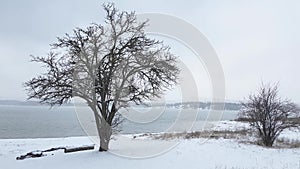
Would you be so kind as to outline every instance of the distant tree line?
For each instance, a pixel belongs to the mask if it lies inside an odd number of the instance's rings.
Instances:
[[[186,108],[199,109],[210,109],[210,108],[212,104],[211,102],[180,102],[176,103],[169,103],[165,105],[166,104],[152,104],[153,107],[165,106],[169,108],[181,108],[188,109]],[[219,104],[224,104],[224,110],[236,110],[236,111],[241,109],[242,105],[243,104],[237,103],[214,103],[214,105]]]

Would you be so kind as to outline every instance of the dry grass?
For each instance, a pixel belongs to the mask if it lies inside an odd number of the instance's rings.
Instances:
[[[190,132],[172,133],[166,133],[155,135],[153,135],[155,139],[169,140],[172,139],[181,138],[185,139],[202,138],[210,138],[217,139],[221,138],[228,139],[237,139],[243,137],[243,138],[249,134],[249,132],[248,130],[244,130],[234,131],[224,130],[226,131],[200,131]]]
[[[283,137],[284,138],[278,138],[275,143],[275,146],[279,148],[300,148],[300,140],[296,139],[291,139]]]
[[[172,133],[152,134],[144,134],[139,136],[135,136],[134,138],[142,136],[148,136],[155,139],[167,140],[178,139],[178,138],[183,139],[208,138],[213,139],[221,139],[219,138],[228,139],[233,139],[237,140],[241,143],[248,144],[253,144],[263,146],[261,142],[258,141],[260,140],[254,139],[250,139],[255,137],[255,132],[254,132],[250,130],[244,129],[242,130],[232,131],[228,130],[220,131],[205,131],[185,132]],[[274,148],[300,148],[300,140],[291,139],[285,138],[278,138],[273,147]]]

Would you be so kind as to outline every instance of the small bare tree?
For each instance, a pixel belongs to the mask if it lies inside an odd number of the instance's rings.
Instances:
[[[242,110],[240,114],[243,117],[248,119],[250,124],[258,133],[258,135],[264,145],[268,147],[271,147],[276,139],[284,129],[295,127],[297,127],[300,125],[294,120],[291,119],[299,116],[298,109],[295,104],[288,100],[284,100],[278,96],[278,85],[263,85],[259,90],[257,94],[250,95],[247,102],[242,103]]]
[[[138,23],[135,12],[121,12],[117,10],[113,4],[105,4],[104,8],[106,16],[104,25],[97,24],[93,24],[85,29],[78,28],[74,30],[72,35],[66,34],[66,37],[58,38],[58,42],[53,44],[53,48],[47,57],[33,57],[33,61],[41,63],[47,68],[47,72],[25,83],[29,94],[29,99],[35,98],[40,100],[41,103],[47,103],[51,105],[60,105],[68,101],[73,97],[79,97],[85,100],[94,113],[98,134],[100,138],[100,147],[99,151],[107,151],[112,133],[112,128],[119,124],[118,111],[122,108],[129,106],[130,102],[140,104],[155,97],[160,97],[163,92],[168,89],[177,82],[179,71],[177,64],[177,58],[170,51],[169,47],[165,46],[163,42],[148,38],[144,32],[147,22]]]

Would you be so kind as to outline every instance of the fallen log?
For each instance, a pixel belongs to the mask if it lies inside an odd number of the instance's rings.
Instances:
[[[92,150],[94,149],[94,145],[83,145],[85,146],[75,147],[57,147],[48,149],[41,151],[39,150],[30,152],[24,155],[22,155],[18,157],[16,157],[16,160],[23,160],[29,158],[36,158],[48,155],[43,153],[45,153],[53,151],[62,150],[64,150],[64,153],[68,153],[87,150]]]
[[[39,151],[33,151],[35,152],[30,152],[25,155],[21,155],[21,156],[16,158],[16,160],[22,160],[28,158],[35,158],[43,156],[43,152]]]
[[[55,151],[63,149],[64,150],[67,148],[65,147],[55,147],[57,148],[52,148],[42,151],[44,154],[44,152],[48,152]]]
[[[74,147],[68,147],[64,149],[64,153],[68,153],[80,151],[89,150],[93,150],[94,149],[94,145],[86,145],[88,146]]]

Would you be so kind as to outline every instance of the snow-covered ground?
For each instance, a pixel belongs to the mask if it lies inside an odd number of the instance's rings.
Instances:
[[[240,122],[234,121],[217,121],[219,122],[214,122],[213,125],[215,127],[211,128],[215,131],[231,131],[242,130],[249,129],[249,123]]]
[[[111,152],[99,152],[95,150],[65,154],[61,151],[52,152],[43,157],[23,160],[16,160],[17,156],[22,155],[34,150],[42,150],[54,147],[67,146],[76,146],[93,144],[88,137],[57,138],[49,139],[50,138],[38,139],[6,139],[0,140],[0,169],[63,169],[68,168],[73,169],[111,169],[142,168],[146,169],[157,168],[165,168],[180,169],[184,168],[193,169],[271,169],[300,169],[300,148],[289,149],[267,148],[261,147],[256,145],[240,143],[236,140],[222,139],[176,139],[170,149],[163,149],[165,145],[168,145],[173,141],[155,140],[149,137],[139,137],[135,138],[128,136],[116,136],[111,143]],[[247,124],[232,122],[219,122],[216,126],[219,130],[227,128],[231,126],[240,127]],[[283,137],[289,137],[289,133],[294,138],[299,136],[299,132],[288,131]],[[152,154],[151,158],[137,158],[133,155],[146,155]],[[161,153],[155,152],[161,148]]]
[[[250,128],[250,127],[249,123],[244,122],[230,121],[220,121],[213,123],[214,127],[212,129],[212,130],[217,131],[231,131],[246,130]],[[296,129],[294,127],[293,129],[289,129],[285,130],[280,134],[279,138],[293,140],[299,140],[300,142],[300,129]]]

